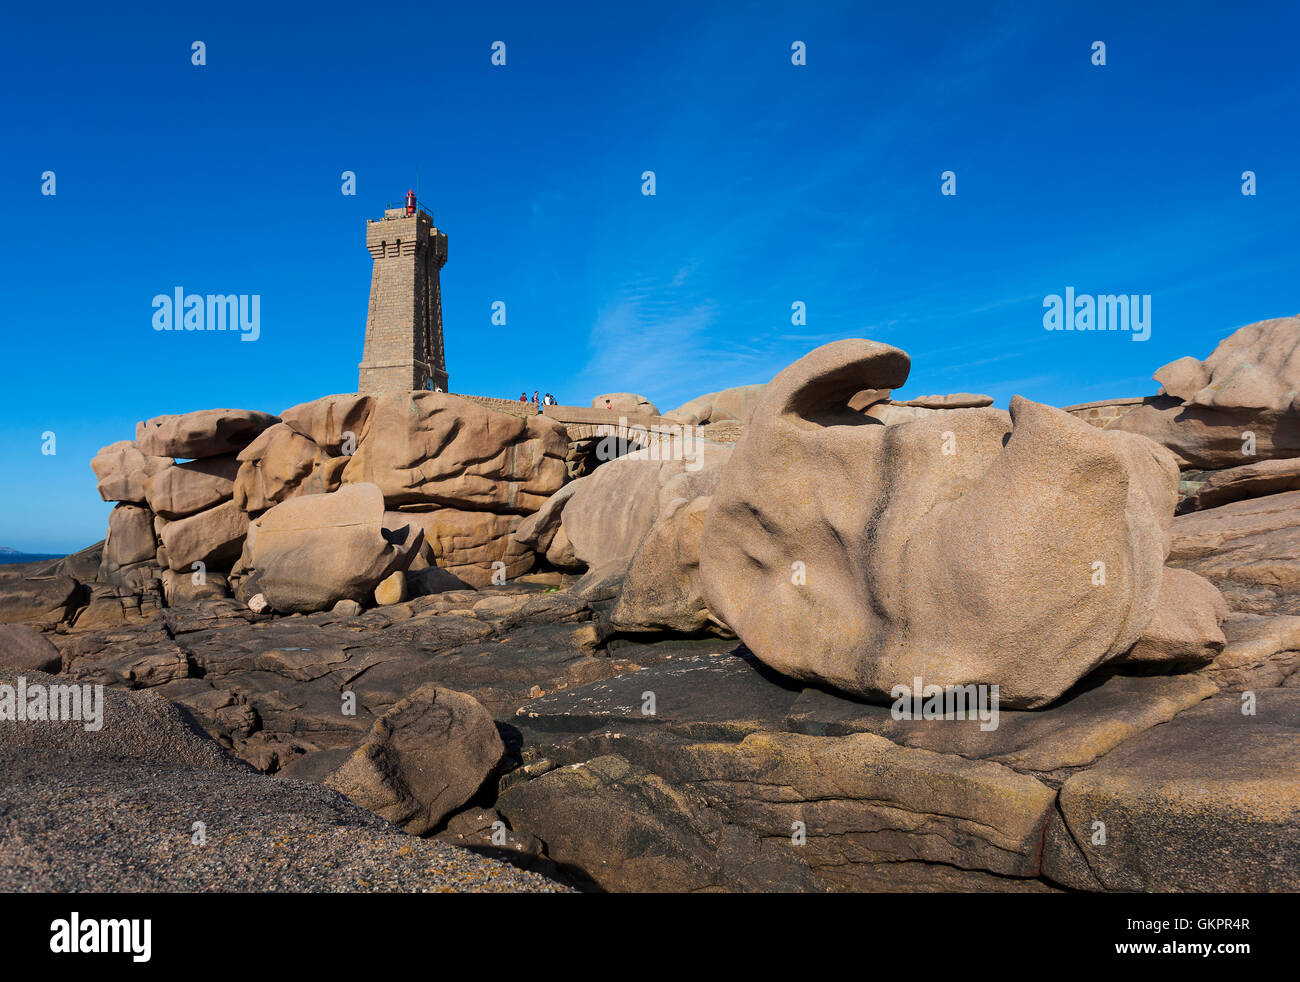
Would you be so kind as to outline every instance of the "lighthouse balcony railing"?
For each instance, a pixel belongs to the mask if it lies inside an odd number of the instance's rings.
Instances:
[[[387,212],[394,210],[401,210],[404,216],[408,206],[405,200],[392,202],[385,205],[385,217],[387,218]],[[426,214],[432,217],[432,210],[417,199],[415,203],[415,207],[416,211],[422,211]]]

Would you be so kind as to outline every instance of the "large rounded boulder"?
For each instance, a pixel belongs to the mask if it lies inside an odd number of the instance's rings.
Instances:
[[[633,393],[620,392],[602,394],[595,397],[591,403],[591,408],[606,409],[630,415],[651,416],[659,416],[659,411],[655,404],[643,396]]]
[[[135,444],[144,455],[190,459],[209,457],[239,452],[263,431],[278,421],[278,417],[260,411],[233,409],[209,409],[182,414],[162,415],[137,424]]]
[[[699,396],[665,414],[666,417],[689,425],[703,425],[731,420],[746,422],[766,387],[762,384],[735,387]]]
[[[732,452],[732,445],[694,439],[673,441],[631,453],[608,462],[589,475],[572,482],[521,524],[514,534],[517,541],[564,569],[624,568],[658,518],[665,504],[677,498],[690,500],[710,493]]]
[[[113,443],[100,449],[90,463],[97,479],[97,490],[103,500],[145,504],[149,480],[160,471],[173,465],[173,459],[168,456],[146,456],[133,441],[126,440]]]
[[[1015,397],[1009,414],[990,408],[951,410],[889,427],[851,410],[847,401],[862,389],[900,388],[911,366],[904,351],[871,341],[849,340],[820,347],[784,371],[768,386],[719,482],[703,531],[700,574],[706,603],[767,664],[786,674],[868,697],[888,697],[895,686],[997,684],[1004,707],[1036,707],[1052,702],[1087,672],[1133,647],[1155,611],[1177,491],[1177,466],[1171,454],[1142,437],[1102,432],[1058,410]]]
[[[385,527],[384,499],[379,488],[371,483],[345,485],[334,493],[297,496],[271,508],[249,527],[247,552],[260,589],[271,609],[282,613],[324,610],[345,599],[361,602],[369,600],[377,584],[394,572],[406,569],[424,539],[420,530],[406,529],[400,534]]]

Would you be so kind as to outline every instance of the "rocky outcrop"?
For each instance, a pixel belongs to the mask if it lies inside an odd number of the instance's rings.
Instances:
[[[1285,411],[1300,408],[1300,317],[1284,317],[1260,322],[1242,327],[1220,342],[1204,362],[1191,357],[1181,358],[1157,370],[1154,376],[1162,385],[1161,393],[1183,400],[1184,404],[1229,410],[1246,409]]]
[[[44,625],[53,626],[70,618],[87,602],[89,591],[81,582],[71,576],[55,573],[39,573],[30,569],[0,566],[0,623],[29,621],[38,626]]]
[[[707,606],[759,657],[782,673],[864,695],[887,696],[895,685],[997,683],[1005,706],[1030,707],[1048,704],[1096,667],[1135,645],[1155,611],[1177,486],[1177,468],[1170,454],[1141,437],[1103,433],[1064,413],[1017,397],[1008,416],[994,409],[953,410],[893,427],[871,424],[844,403],[863,388],[896,388],[905,381],[910,363],[900,350],[867,341],[843,341],[816,350],[780,374],[768,387],[718,485],[703,532],[701,574]]]
[[[1227,643],[1211,664],[1199,673],[1215,682],[1221,690],[1235,692],[1250,691],[1292,684],[1290,678],[1300,666],[1300,616],[1233,613],[1221,625]]]
[[[1122,416],[1111,428],[1148,436],[1174,452],[1183,467],[1214,469],[1240,466],[1262,459],[1300,456],[1300,317],[1286,317],[1244,326],[1222,341],[1204,362],[1187,356],[1160,368],[1154,376],[1163,385],[1160,396]]]
[[[240,464],[233,491],[236,503],[247,512],[257,514],[298,494],[323,494],[338,490],[342,481],[342,473],[348,462],[346,456],[329,456],[323,448],[284,422],[270,427],[239,454]]]
[[[727,433],[725,440],[659,442],[566,484],[567,431],[550,417],[502,411],[439,392],[330,396],[271,415],[225,410],[158,418],[96,458],[100,493],[118,496],[105,543],[55,564],[0,571],[0,619],[31,623],[0,630],[0,668],[108,687],[125,724],[100,745],[73,733],[53,749],[95,772],[99,790],[44,777],[40,730],[0,743],[0,776],[34,794],[39,811],[12,795],[0,802],[0,841],[100,806],[163,821],[196,806],[242,828],[266,881],[292,888],[312,881],[274,865],[285,851],[267,828],[400,858],[350,865],[363,885],[415,884],[403,861],[440,837],[599,889],[703,891],[1294,889],[1295,732],[1300,723],[1300,620],[1289,524],[1296,508],[1290,464],[1255,461],[1228,474],[1184,473],[1189,504],[1175,520],[1179,459],[1147,439],[1016,398],[1007,414],[970,393],[890,402],[909,374],[908,356],[890,346],[852,340],[817,349],[765,386],[702,397],[684,416]],[[1164,373],[1168,396],[1208,413],[1282,413],[1289,364],[1252,335],[1250,352]],[[63,833],[112,875],[175,887],[177,863],[160,869],[134,819],[111,855]],[[195,888],[249,880],[200,862],[181,864]],[[198,728],[262,775],[213,752]],[[306,844],[294,854],[320,864],[330,851]],[[352,832],[319,821],[323,802]],[[654,411],[636,395],[619,412]]]
[[[1056,813],[1056,787],[1216,693],[1216,686],[1206,678],[1110,675],[1074,690],[1047,710],[1004,710],[993,727],[976,719],[899,719],[890,706],[859,702],[777,675],[744,654],[679,657],[631,674],[544,696],[521,707],[516,716],[531,773],[507,775],[495,807],[515,832],[543,840],[549,858],[613,890],[1049,890],[1043,867],[1043,841]]]
[[[438,566],[472,587],[481,587],[518,577],[532,568],[536,557],[534,552],[516,540],[512,534],[523,520],[520,516],[495,512],[442,508],[427,512],[409,511],[395,514],[423,532],[424,538],[420,566]]]
[[[209,733],[255,767],[279,774],[289,788],[328,781],[415,831],[422,826],[448,840],[521,853],[513,860],[616,890],[849,891],[1114,889],[1125,880],[1090,873],[1096,847],[1073,840],[1095,834],[1092,813],[1125,836],[1119,874],[1172,883],[1205,882],[1234,848],[1260,856],[1290,832],[1286,821],[1238,822],[1239,806],[1202,808],[1195,834],[1212,829],[1216,850],[1197,855],[1183,846],[1164,800],[1197,801],[1192,777],[1160,782],[1161,798],[1118,767],[1072,812],[1057,789],[1103,770],[1121,750],[1141,744],[1227,685],[1284,685],[1284,650],[1300,638],[1290,619],[1230,618],[1223,625],[1230,642],[1212,665],[1179,675],[1158,674],[1161,666],[1104,667],[1045,708],[1026,710],[974,705],[966,718],[901,717],[890,702],[865,702],[777,674],[731,642],[609,635],[591,605],[567,592],[539,593],[539,587],[441,593],[387,606],[269,619],[226,599],[163,612],[162,623],[48,637],[59,644],[71,680],[151,689],[186,707]],[[1264,728],[1248,765],[1237,771],[1238,733],[1205,730],[1200,771],[1250,808],[1249,791],[1289,737],[1275,725]],[[1255,888],[1288,889],[1286,869],[1265,874],[1252,857],[1238,882]],[[1273,767],[1270,787],[1285,797],[1285,772]],[[223,780],[212,779],[213,805],[226,793]],[[1278,719],[1264,692],[1260,714]]]
[[[93,631],[119,629],[155,618],[163,607],[162,585],[158,577],[159,569],[150,563],[131,569],[132,577],[124,582],[92,585],[84,588],[88,596],[66,620],[76,631]]]
[[[102,498],[121,502],[113,511],[99,569],[85,589],[89,601],[73,621],[77,630],[93,630],[155,616],[165,602],[179,602],[227,592],[226,574],[240,555],[248,525],[248,514],[235,497],[239,463],[237,455],[278,420],[269,414],[243,410],[204,410],[158,417],[138,424],[136,441],[121,441],[103,448],[92,462]]]
[[[101,630],[46,635],[63,651],[69,676],[76,681],[155,690],[189,710],[212,736],[258,769],[304,779],[323,780],[357,749],[377,719],[428,681],[474,698],[495,718],[508,720],[523,702],[547,692],[578,686],[698,648],[701,642],[685,641],[659,645],[621,644],[619,652],[603,652],[592,607],[567,593],[542,593],[535,587],[448,591],[383,607],[350,606],[293,617],[259,616],[234,599],[203,600],[194,605],[163,610],[155,622],[112,625]]]
[[[565,482],[567,445],[562,425],[544,417],[521,418],[442,393],[414,392],[382,395],[334,395],[289,408],[279,417],[243,410],[210,410],[156,418],[140,424],[137,439],[104,447],[93,463],[102,494],[122,503],[113,517],[101,571],[92,578],[106,588],[92,594],[87,629],[122,620],[128,603],[143,613],[146,594],[180,604],[232,592],[245,601],[257,595],[256,567],[246,542],[250,521],[300,497],[328,495],[355,484],[378,486],[385,510],[404,515],[382,521],[384,530],[424,529],[425,539],[408,558],[417,570],[438,564],[462,584],[481,586],[528,572],[537,555],[511,536],[521,521],[552,497]],[[338,570],[325,561],[319,590],[287,588],[285,579],[272,577],[285,609],[303,611],[309,601],[332,604],[343,598],[369,603],[375,582],[360,590],[375,570],[365,565],[353,582],[330,584]],[[329,551],[323,540],[339,534],[346,521],[316,528],[316,558]],[[310,571],[301,562],[287,577],[303,584]],[[211,579],[191,583],[178,575],[199,569]],[[293,564],[283,554],[272,561],[283,571]]]
[[[1186,404],[1169,397],[1153,397],[1118,419],[1109,429],[1144,435],[1175,453],[1181,468],[1216,469],[1235,467],[1262,458],[1300,457],[1300,420],[1293,411],[1281,412],[1270,410],[1221,410]]]
[[[442,392],[385,393],[374,397],[367,431],[342,473],[344,483],[375,483],[389,506],[422,505],[526,515],[538,509],[565,482],[567,443],[562,425],[544,416],[517,417],[492,411],[466,400]]]
[[[759,889],[816,890],[818,884],[808,872],[759,842],[728,834],[728,828],[702,797],[688,792],[613,753],[554,770],[505,792],[498,804],[512,825],[545,842],[549,858],[569,868],[576,869],[602,889],[621,892],[682,892]],[[726,846],[734,844],[744,850],[741,856],[733,856]]]

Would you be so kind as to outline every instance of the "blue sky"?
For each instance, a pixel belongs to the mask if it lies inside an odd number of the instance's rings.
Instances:
[[[363,225],[415,183],[450,242],[442,289],[451,389],[508,397],[539,389],[583,405],[600,391],[640,391],[666,410],[705,391],[765,380],[821,342],[868,337],[908,350],[914,367],[904,394],[987,391],[1003,406],[1014,393],[1058,405],[1155,391],[1150,372],[1182,354],[1204,357],[1236,325],[1299,312],[1300,96],[1294,73],[1297,4],[1020,4],[700,3],[555,5],[315,4],[299,9],[226,1],[220,4],[9,6],[3,16],[0,188],[8,232],[0,243],[6,302],[3,431],[9,452],[0,493],[0,546],[66,552],[101,538],[110,506],[99,501],[87,461],[101,445],[132,436],[139,418],[216,406],[279,409],[357,385],[370,272]],[[1043,331],[1043,297],[1065,290],[1152,295],[1152,339]],[[180,285],[190,292],[260,294],[262,336],[153,332],[151,299]],[[1241,171],[1257,172],[1258,195],[1241,195]],[[340,194],[342,171],[357,173],[357,196]],[[942,171],[957,173],[957,195],[940,195]],[[493,301],[507,302],[507,325],[491,326]],[[657,195],[642,196],[642,171],[656,171]],[[1090,64],[1093,41],[1107,43],[1105,67]],[[192,41],[206,43],[207,65],[191,65]],[[791,65],[792,42],[806,42],[807,65]],[[57,195],[40,194],[44,170],[56,172]],[[807,325],[791,325],[793,301],[807,304]],[[506,66],[491,65],[491,44],[506,42]],[[55,455],[41,454],[44,432],[56,434]]]

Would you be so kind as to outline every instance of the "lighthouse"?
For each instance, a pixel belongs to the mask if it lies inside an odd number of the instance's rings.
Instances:
[[[423,389],[449,390],[443,343],[440,272],[447,259],[447,236],[433,225],[432,217],[417,201],[412,190],[401,204],[386,207],[382,219],[366,221],[366,246],[373,260],[371,287],[358,389],[360,393],[401,392]]]

